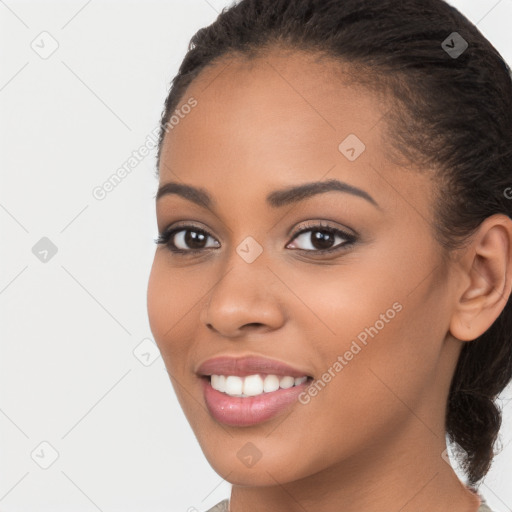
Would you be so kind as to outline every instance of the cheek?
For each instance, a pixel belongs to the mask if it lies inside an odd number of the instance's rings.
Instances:
[[[149,324],[155,340],[167,365],[167,357],[171,352],[179,350],[179,343],[182,338],[179,333],[180,329],[180,318],[183,318],[186,312],[182,311],[183,305],[187,300],[182,297],[187,288],[183,287],[166,265],[164,255],[156,253],[148,281],[147,298],[147,304]]]
[[[327,267],[287,276],[287,282],[293,283],[293,293],[301,300],[289,300],[289,307],[294,310],[290,313],[300,327],[301,334],[300,341],[304,348],[314,347],[319,366],[327,366],[351,348],[353,341],[357,340],[363,348],[365,341],[372,339],[372,335],[382,338],[389,329],[389,325],[395,322],[400,315],[401,304],[396,304],[400,294],[389,288],[379,271],[374,265],[367,265],[347,264],[347,266]],[[371,327],[377,323],[377,329]]]
[[[402,282],[393,279],[393,269],[367,265],[365,272],[357,272],[354,267],[339,269],[336,278],[319,272],[293,281],[298,284],[294,290],[309,308],[305,311],[302,302],[297,304],[294,316],[299,319],[303,343],[313,346],[317,373],[318,391],[310,400],[310,411],[325,411],[339,433],[351,431],[355,437],[362,435],[361,422],[354,431],[351,417],[365,418],[366,433],[396,425],[396,420],[410,414],[408,407],[414,408],[433,382],[444,335],[442,286],[436,286],[428,279],[412,293],[411,279],[404,279],[403,275],[411,277],[418,262],[408,259],[409,268],[401,266]]]
[[[162,266],[159,262],[159,257],[157,253],[154,259],[149,278],[147,292],[147,308],[149,321],[151,330],[158,345],[159,345],[165,331],[165,325],[168,320],[166,313],[169,309],[169,299],[167,296],[167,286],[165,283],[165,274],[162,270]]]
[[[190,364],[194,359],[192,355],[197,344],[197,331],[203,298],[208,289],[205,285],[204,275],[192,267],[190,269],[171,266],[166,253],[162,250],[155,255],[149,278],[147,292],[147,306],[149,323],[154,338],[169,373],[182,380],[184,375],[188,375],[191,370]]]

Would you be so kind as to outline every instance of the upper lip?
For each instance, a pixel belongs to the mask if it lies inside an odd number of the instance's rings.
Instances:
[[[247,356],[241,357],[225,356],[221,356],[206,360],[197,368],[196,373],[202,376],[212,375],[235,375],[241,377],[260,373],[267,374],[297,377],[308,376],[310,375],[306,372],[279,361],[258,356]]]

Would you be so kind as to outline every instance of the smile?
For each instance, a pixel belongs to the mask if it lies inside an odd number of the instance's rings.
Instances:
[[[280,389],[286,389],[303,384],[309,378],[306,376],[299,377],[287,376],[280,376],[271,374],[265,375],[256,374],[243,377],[232,375],[211,375],[210,383],[213,389],[233,397],[251,397],[274,392]]]
[[[299,377],[268,375],[263,377],[259,375],[251,375],[244,377],[232,375],[213,375],[201,377],[205,405],[213,419],[222,424],[234,427],[248,427],[268,421],[281,414],[299,402],[299,397],[311,383],[313,379],[305,376]],[[223,391],[214,388],[219,386]]]

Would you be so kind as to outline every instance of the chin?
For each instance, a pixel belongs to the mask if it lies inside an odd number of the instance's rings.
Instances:
[[[280,465],[266,464],[261,460],[254,467],[243,467],[243,464],[233,462],[232,458],[224,460],[214,459],[209,458],[208,461],[216,473],[227,481],[234,485],[247,486],[275,486],[277,482],[282,485],[296,480],[301,477],[295,473],[283,473]]]
[[[217,474],[232,484],[244,486],[274,486],[278,482],[282,484],[302,479],[323,468],[309,468],[304,466],[304,457],[300,459],[296,449],[288,448],[280,443],[281,450],[274,450],[271,445],[260,451],[250,442],[234,437],[216,444],[212,439],[200,440],[201,448],[209,464]],[[260,444],[255,437],[255,444]]]

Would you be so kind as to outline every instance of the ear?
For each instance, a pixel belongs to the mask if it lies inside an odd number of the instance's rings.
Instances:
[[[457,300],[450,324],[450,331],[453,336],[462,341],[474,340],[484,333],[496,320],[504,308],[510,296],[512,287],[512,218],[502,214],[497,214],[486,218],[473,236],[471,244],[462,250],[463,255],[457,263],[460,274],[462,292],[457,296]]]

